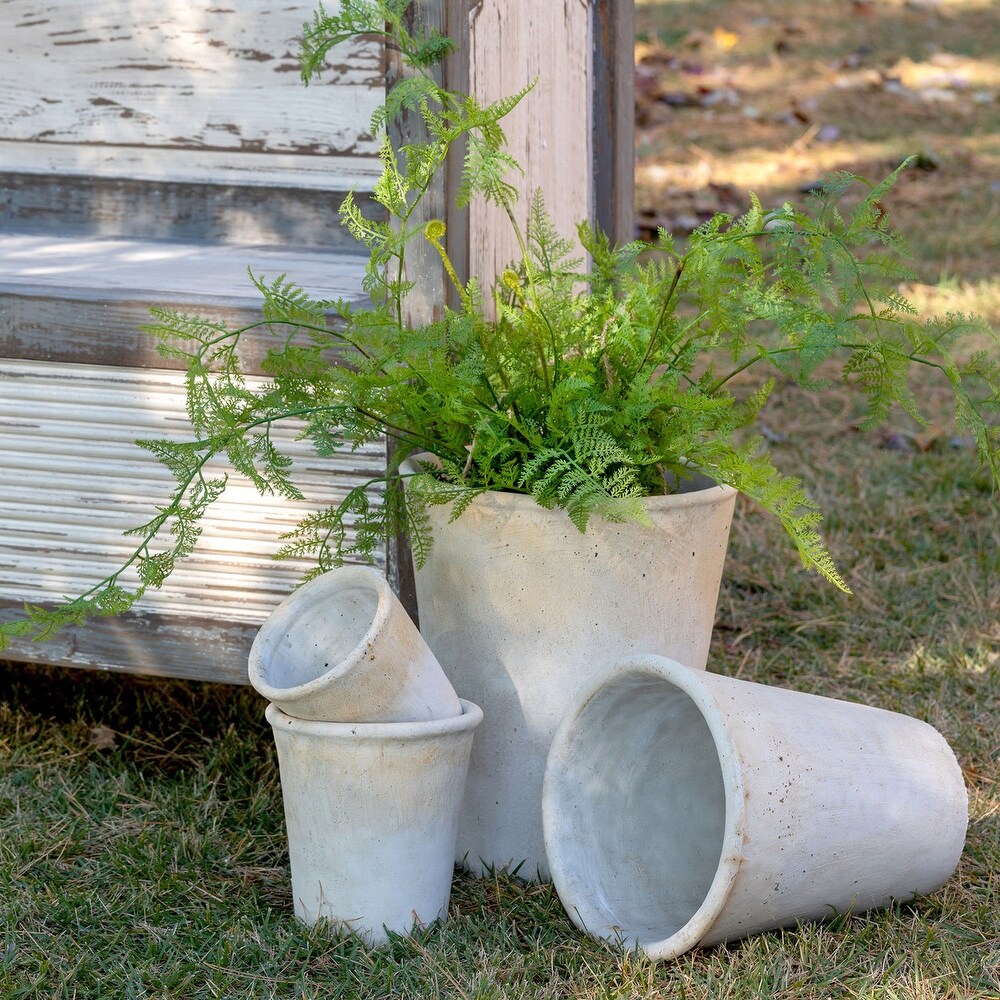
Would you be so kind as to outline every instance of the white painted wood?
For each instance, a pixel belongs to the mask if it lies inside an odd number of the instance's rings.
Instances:
[[[136,438],[188,439],[183,373],[0,359],[0,468],[4,487],[0,492],[0,597],[42,603],[80,594],[119,566],[136,545],[120,533],[147,520],[170,494],[171,476],[133,443]],[[234,475],[227,493],[206,518],[204,534],[196,554],[180,566],[162,592],[149,592],[137,609],[172,615],[212,616],[221,622],[260,622],[290,592],[309,563],[271,561],[281,533],[290,530],[305,513],[338,500],[352,486],[380,473],[384,465],[384,442],[326,459],[316,457],[307,442],[295,442],[296,427],[277,430],[282,448],[296,460],[296,481],[308,497],[304,502],[260,497],[252,484]]]
[[[236,153],[205,150],[195,154],[185,149],[174,149],[11,141],[0,139],[0,171],[33,174],[57,174],[69,177],[87,177],[260,187],[288,186],[323,191],[371,190],[381,171],[378,160],[368,155],[337,154],[314,156],[274,153]]]
[[[516,213],[523,227],[531,194],[540,187],[559,233],[569,238],[575,237],[577,223],[592,216],[591,104],[592,90],[590,0],[565,0],[559,3],[539,3],[528,0],[479,0],[470,12],[470,90],[486,103],[519,91],[527,83],[537,79],[535,88],[504,122],[510,151],[524,168],[524,177],[510,177],[522,194]],[[477,201],[470,208],[470,272],[479,276],[488,288],[505,265],[520,255],[504,211]]]
[[[91,239],[0,233],[0,286],[6,293],[33,294],[66,294],[70,289],[80,298],[197,303],[259,307],[260,295],[247,274],[248,266],[258,275],[273,279],[284,273],[316,298],[325,299],[346,298],[355,301],[359,296],[367,258],[357,255],[319,250],[198,244],[138,239],[95,238]]]
[[[0,138],[47,147],[100,147],[100,170],[79,151],[76,172],[117,176],[149,176],[173,162],[178,180],[205,174],[204,153],[212,154],[220,173],[253,172],[255,155],[272,157],[260,167],[272,180],[277,172],[293,183],[299,161],[312,159],[310,174],[330,169],[314,158],[332,155],[373,159],[377,146],[368,131],[370,116],[384,94],[381,50],[377,45],[348,43],[332,51],[326,72],[306,89],[300,81],[296,52],[303,22],[310,18],[315,5],[309,0],[273,5],[263,0],[246,0],[238,5],[199,5],[177,0],[103,0],[99,5],[72,0],[5,0],[0,5],[0,44],[5,50],[0,66]],[[17,169],[49,170],[44,147],[37,165],[26,165],[21,151]],[[162,150],[174,151],[169,160],[158,160]],[[275,161],[273,157],[290,155],[292,160]]]

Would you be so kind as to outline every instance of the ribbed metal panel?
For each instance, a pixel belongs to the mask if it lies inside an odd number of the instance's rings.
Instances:
[[[172,478],[152,456],[133,444],[136,438],[188,439],[183,375],[176,372],[0,359],[0,598],[45,602],[82,593],[116,568],[132,551],[136,542],[121,533],[149,519],[170,494]],[[150,593],[137,607],[162,614],[216,616],[222,621],[259,622],[293,587],[309,563],[272,560],[280,534],[294,526],[303,514],[339,500],[352,486],[378,475],[384,467],[384,446],[379,442],[353,453],[347,451],[328,459],[316,456],[307,442],[294,441],[297,428],[289,426],[274,431],[281,448],[295,460],[295,480],[308,498],[305,503],[260,496],[250,482],[236,475],[205,521],[197,552],[177,569],[162,591]]]

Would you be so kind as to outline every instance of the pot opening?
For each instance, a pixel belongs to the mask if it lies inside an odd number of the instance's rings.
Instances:
[[[685,928],[705,902],[720,866],[726,827],[726,792],[718,748],[702,712],[688,694],[661,676],[626,675],[604,686],[588,701],[566,738],[565,755],[554,784],[553,808],[566,817],[565,836],[560,836],[552,866],[564,875],[580,918],[591,933],[646,945],[661,942]]]
[[[275,689],[290,689],[298,687],[337,670],[361,645],[375,622],[380,600],[380,592],[376,587],[362,585],[347,586],[319,593],[317,599],[304,604],[292,620],[285,622],[282,633],[274,638],[263,666],[265,681]]]

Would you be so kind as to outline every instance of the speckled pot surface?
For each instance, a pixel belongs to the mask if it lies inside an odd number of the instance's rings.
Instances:
[[[659,656],[629,658],[582,698],[560,726],[550,752],[544,786],[545,835],[555,886],[572,920],[594,936],[639,946],[654,959],[670,959],[697,945],[714,944],[764,930],[880,906],[936,890],[953,874],[963,848],[969,806],[961,770],[944,737],[923,721],[875,708],[692,670]]]
[[[250,682],[257,691],[291,717],[320,721],[343,722],[359,721],[370,722],[416,721],[461,715],[460,701],[429,647],[379,571],[369,567],[347,566],[329,571],[298,588],[275,609],[259,631],[250,650],[248,668]]]
[[[386,930],[401,934],[446,916],[454,866],[455,841],[470,749],[482,713],[476,705],[462,701],[460,716],[413,723],[329,723],[292,719],[270,704],[265,714],[273,729],[278,758],[287,830],[295,915],[311,925],[321,918],[349,926],[371,943],[380,944],[387,940]]]
[[[479,497],[451,524],[447,507],[429,508],[434,542],[426,563],[416,576],[420,630],[460,696],[481,705],[485,716],[474,746],[458,841],[457,860],[480,874],[489,866],[519,865],[522,878],[548,877],[542,829],[541,796],[545,760],[556,725],[581,692],[629,653],[660,653],[701,671],[706,664],[736,492],[704,481],[696,491],[647,500],[653,528],[594,519],[582,535],[562,510],[545,510],[523,495],[490,492]]]

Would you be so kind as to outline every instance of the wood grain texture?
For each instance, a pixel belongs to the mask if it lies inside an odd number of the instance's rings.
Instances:
[[[5,476],[0,498],[0,598],[41,603],[84,592],[125,561],[137,543],[121,534],[126,529],[145,522],[170,495],[173,477],[136,443],[136,439],[190,440],[182,373],[19,361],[0,361],[0,464]],[[147,593],[136,610],[183,617],[214,616],[221,622],[260,623],[309,566],[309,560],[272,561],[282,535],[307,513],[338,502],[350,488],[379,474],[384,464],[384,445],[380,442],[321,459],[308,442],[295,439],[302,427],[293,422],[274,427],[274,445],[294,460],[293,477],[305,500],[263,497],[240,475],[231,475],[225,496],[209,510],[195,555],[181,563],[164,590]],[[212,474],[223,474],[226,464],[220,461]]]
[[[333,173],[339,165],[316,157],[343,156],[340,169],[358,170],[361,160],[375,161],[376,143],[368,131],[370,116],[383,94],[382,54],[378,45],[350,43],[333,51],[324,75],[306,89],[299,78],[297,50],[302,23],[312,15],[313,2],[290,2],[275,6],[260,0],[250,0],[235,7],[195,5],[174,0],[106,0],[98,5],[66,0],[5,0],[0,6],[0,38],[6,54],[0,64],[0,139],[23,146],[0,149],[0,166],[20,170],[51,170],[102,175],[233,180],[231,173],[258,174],[264,184],[297,174],[303,161],[312,161],[311,175]],[[38,163],[25,162],[38,153]]]
[[[55,296],[70,292],[80,298],[152,301],[162,300],[249,308],[260,303],[260,294],[250,280],[248,268],[256,275],[272,278],[285,274],[318,299],[357,299],[367,259],[359,255],[305,249],[203,244],[118,238],[80,239],[0,232],[0,288],[14,294],[45,294]]]
[[[0,358],[6,358],[140,368],[179,369],[185,367],[180,360],[162,358],[156,350],[153,338],[140,327],[150,320],[149,308],[152,302],[83,299],[76,298],[71,294],[26,296],[0,292]],[[209,320],[223,322],[232,327],[242,326],[259,319],[259,309],[245,310],[198,306],[198,314]],[[258,374],[271,338],[264,334],[247,336],[238,353],[248,372]],[[159,297],[155,304],[190,312],[190,304],[171,302]]]
[[[11,661],[39,663],[214,682],[247,684],[247,657],[258,625],[223,621],[216,617],[184,617],[132,612],[120,617],[93,620],[84,625],[66,628],[51,640],[39,643],[18,640],[3,653]],[[7,621],[18,616],[21,607],[17,601],[0,598],[0,617]]]
[[[426,240],[414,240],[407,248],[405,277],[416,284],[405,300],[406,321],[415,325],[430,322],[441,317],[448,299],[447,283],[438,253]],[[401,534],[388,541],[386,552],[386,571],[388,582],[413,620],[419,622],[412,557],[407,539]],[[433,219],[448,220],[448,166],[436,177],[417,206],[410,225],[422,227]],[[447,33],[447,0],[422,0],[407,11],[408,29],[414,33]],[[426,141],[427,132],[419,115],[404,111],[390,126],[393,144],[397,149],[408,143]],[[387,52],[386,83],[390,88],[412,71],[405,67],[398,52]],[[395,465],[397,445],[392,437],[387,437],[385,459],[387,469]],[[443,67],[437,66],[432,70],[439,82],[444,83]],[[403,487],[397,483],[389,488],[399,490]]]
[[[103,238],[166,239],[184,242],[277,247],[286,245],[358,253],[359,245],[340,222],[339,208],[348,188],[327,190],[249,185],[225,185],[217,183],[189,183],[27,173],[0,173],[0,232],[48,235],[57,238]],[[365,214],[383,219],[385,211],[361,191],[354,192],[355,201]],[[330,172],[330,181],[345,179]]]
[[[524,169],[524,176],[510,178],[523,193],[516,211],[522,226],[526,220],[531,194],[540,187],[559,233],[572,238],[577,223],[592,216],[593,194],[591,132],[591,13],[589,0],[567,0],[543,4],[525,0],[480,0],[471,8],[469,34],[470,88],[482,101],[492,101],[513,93],[537,79],[534,89],[505,121],[510,151]],[[519,252],[504,212],[476,201],[470,208],[470,272],[480,276],[485,288],[491,288],[497,275]]]
[[[0,357],[148,368],[180,367],[156,353],[154,338],[141,328],[150,321],[150,306],[157,305],[227,323],[232,329],[260,319],[261,297],[246,273],[248,264],[258,275],[273,278],[285,273],[316,297],[363,303],[367,298],[360,287],[366,258],[335,251],[118,239],[80,239],[0,233]],[[240,356],[248,371],[257,374],[266,351],[274,342],[273,335],[263,327],[241,340]]]
[[[634,140],[634,0],[592,0],[593,79],[592,84],[592,128],[593,220],[618,245],[632,240],[635,235],[634,217],[635,165]]]

